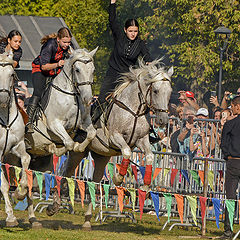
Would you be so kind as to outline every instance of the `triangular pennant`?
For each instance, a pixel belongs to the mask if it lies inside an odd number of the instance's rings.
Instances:
[[[9,171],[10,166],[11,167],[7,162],[5,165],[6,172],[7,172],[8,182],[10,185],[10,180]]]
[[[108,169],[111,179],[113,178],[114,170],[114,165],[115,164],[111,163],[106,164],[108,165]]]
[[[186,170],[181,170],[181,172],[182,174],[189,184],[190,184],[190,181],[188,175],[188,171]]]
[[[56,176],[52,175],[51,182],[51,188],[54,188],[55,186],[55,177]],[[54,172],[53,173],[54,175]]]
[[[140,166],[139,168],[143,179],[144,179],[145,173],[145,167],[144,166]]]
[[[127,171],[128,173],[130,178],[132,179],[132,172],[130,167],[128,167]]]
[[[26,210],[28,206],[27,197],[24,197],[26,198],[22,201],[18,201],[18,203],[16,205],[14,209],[16,210],[25,211]]]
[[[89,160],[88,159],[84,159],[83,171],[83,173],[86,167],[89,162]]]
[[[116,187],[118,198],[119,208],[121,213],[123,210],[123,206],[124,192],[124,188],[122,187]]]
[[[127,190],[128,190],[131,196],[131,199],[133,212],[135,212],[135,208],[136,198],[136,189],[132,188],[128,188]]]
[[[171,178],[170,183],[171,181],[171,185],[172,187],[176,176],[178,172],[178,169],[172,169],[171,174]]]
[[[109,180],[107,176],[106,169],[107,169],[107,165],[106,168],[104,170],[104,175],[107,181],[108,180]]]
[[[159,221],[160,221],[159,216],[159,194],[157,193],[153,193],[155,192],[150,191],[151,197],[153,201],[156,214]]]
[[[196,212],[197,206],[197,197],[195,196],[186,196],[188,201],[189,201],[191,211],[193,218],[193,220],[196,226],[197,226]]]
[[[164,171],[164,176],[165,178],[168,173],[169,173],[170,169],[169,168],[165,168]]]
[[[116,165],[115,165],[117,170],[118,170],[119,173],[121,169],[121,164],[116,163]]]
[[[67,178],[66,176],[67,183],[68,181],[69,192],[70,200],[72,204],[73,207],[74,205],[74,195],[75,187],[75,183],[73,178]]]
[[[198,174],[202,183],[203,186],[204,184],[204,171],[202,170],[198,170]]]
[[[219,228],[219,222],[220,208],[220,200],[215,198],[212,198],[212,200],[214,207],[215,214],[216,222],[217,227]]]
[[[56,168],[59,158],[59,157],[54,154],[53,155],[53,161],[54,173],[56,173]]]
[[[105,194],[105,203],[107,209],[108,207],[108,203],[107,205],[108,201],[109,191],[110,185],[108,184],[104,184],[103,186]]]
[[[163,193],[164,196],[166,200],[167,208],[168,218],[168,222],[170,222],[171,207],[172,203],[172,195],[169,193]]]
[[[42,199],[42,189],[43,181],[43,177],[41,172],[35,171],[35,176],[36,174],[38,184],[39,186],[40,200]]]
[[[93,206],[93,210],[95,210],[95,204],[96,206],[95,201],[95,183],[93,182],[87,182],[88,185],[91,198],[91,201]]]
[[[59,168],[60,170],[62,166],[67,159],[67,155],[62,155],[60,158],[60,163]]]
[[[214,174],[212,170],[209,170],[208,175],[208,182],[210,186],[213,191],[215,190],[214,187]]]
[[[206,206],[206,202],[207,198],[205,197],[200,196],[199,200],[200,200],[201,211],[202,223],[203,223],[205,216]]]
[[[182,224],[183,224],[183,215],[184,201],[183,196],[178,194],[174,194],[175,198],[177,202],[177,206],[180,219]]]
[[[55,178],[57,183],[57,189],[59,197],[60,197],[60,194],[61,182],[62,177],[61,176],[57,176],[56,174]]]
[[[15,174],[17,181],[18,186],[20,189],[21,185],[19,183],[20,176],[21,170],[21,168],[16,166],[14,166],[15,172]]]
[[[227,208],[228,214],[229,219],[230,223],[231,230],[233,231],[233,222],[234,218],[235,204],[235,200],[231,199],[226,199],[225,203]]]
[[[137,171],[137,167],[135,165],[131,165],[132,170],[135,178],[135,180],[138,184]]]
[[[140,216],[140,221],[142,219],[143,211],[144,204],[146,196],[146,191],[141,191],[143,190],[138,189],[138,194],[139,202]]]
[[[163,168],[156,168],[153,175],[152,181],[156,180],[155,179],[158,175],[162,169]]]
[[[31,196],[32,191],[33,179],[32,171],[30,170],[25,169],[25,171],[27,175],[27,179],[29,192],[29,196]]]
[[[190,172],[193,178],[196,182],[199,187],[200,185],[199,176],[197,172],[198,171],[192,170],[190,170]]]
[[[48,200],[50,193],[50,187],[51,175],[47,173],[44,174],[45,178],[45,182],[46,196],[46,200]]]
[[[78,189],[79,187],[81,198],[81,204],[83,208],[84,206],[85,192],[85,185],[84,181],[83,181],[77,179]]]

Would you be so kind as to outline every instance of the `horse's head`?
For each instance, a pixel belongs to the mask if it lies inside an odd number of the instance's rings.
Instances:
[[[97,48],[90,52],[88,50],[84,49],[79,49],[75,50],[71,49],[71,54],[69,59],[72,71],[72,78],[73,82],[77,88],[80,93],[83,103],[87,105],[90,105],[92,98],[92,89],[91,87],[93,83],[93,73],[95,69],[93,61],[93,57],[97,51],[98,47]]]
[[[145,75],[144,79],[147,86],[147,92],[146,94],[149,107],[153,110],[156,115],[156,123],[162,126],[166,125],[168,121],[168,105],[170,97],[172,91],[171,84],[171,77],[173,74],[173,67],[172,67],[167,71],[164,70],[164,68],[159,66],[159,61],[161,60],[156,60],[151,63],[147,66],[144,68],[148,70],[146,73],[146,70],[144,75]]]
[[[14,72],[13,65],[13,58],[12,60],[13,55],[11,51],[8,55],[4,53],[5,54],[0,54],[0,106],[1,108],[5,108],[8,106],[10,99],[11,93],[13,86],[13,76]]]

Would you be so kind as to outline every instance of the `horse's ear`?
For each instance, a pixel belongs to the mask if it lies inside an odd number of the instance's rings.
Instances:
[[[98,47],[97,47],[89,53],[92,57],[94,56],[98,49]]]
[[[171,77],[172,76],[174,71],[173,66],[168,70],[168,76]]]
[[[69,45],[69,50],[68,51],[71,56],[74,52],[74,49],[70,46]]]

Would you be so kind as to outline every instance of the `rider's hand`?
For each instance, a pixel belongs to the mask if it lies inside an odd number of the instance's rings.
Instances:
[[[116,2],[116,0],[111,0],[111,4],[117,3]]]
[[[64,60],[60,60],[58,63],[58,67],[63,67],[64,65]]]

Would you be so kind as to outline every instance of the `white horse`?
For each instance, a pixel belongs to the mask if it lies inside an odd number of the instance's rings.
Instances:
[[[150,118],[148,108],[152,109],[156,115],[156,123],[160,125],[167,125],[168,117],[168,104],[172,90],[171,85],[171,77],[173,73],[173,66],[167,72],[163,67],[159,66],[161,60],[156,60],[146,66],[140,61],[140,67],[136,69],[131,68],[129,73],[124,74],[123,78],[123,82],[115,91],[113,97],[113,105],[107,120],[106,127],[103,123],[104,121],[103,117],[101,127],[97,129],[97,135],[89,145],[88,147],[95,162],[95,169],[93,179],[94,182],[100,182],[103,176],[105,167],[111,156],[123,155],[124,159],[130,159],[132,149],[136,147],[143,151],[146,157],[146,173],[148,169],[148,178],[144,179],[144,187],[146,191],[151,181],[151,173],[154,156],[151,149],[149,140]],[[66,167],[65,171],[63,175],[69,177],[74,175],[74,170],[86,153],[77,153],[71,151]],[[85,215],[85,222],[83,227],[87,228],[91,227],[90,221],[92,213],[92,206],[90,203],[88,210]],[[123,181],[123,175],[117,174],[114,179],[115,184],[118,185]],[[83,138],[80,132],[78,140],[81,142]]]
[[[87,146],[96,135],[96,131],[92,124],[90,113],[90,108],[92,97],[93,74],[94,70],[93,57],[97,50],[97,48],[90,52],[84,49],[71,50],[70,58],[65,60],[64,67],[58,76],[54,78],[51,84],[51,93],[49,97],[47,106],[43,111],[42,118],[34,124],[35,131],[32,135],[26,134],[32,148],[29,152],[35,155],[45,155],[52,153],[60,156],[67,151],[71,150],[79,152],[83,152]],[[81,129],[87,132],[87,137],[84,142],[80,143],[73,141],[74,136],[77,129]]]
[[[23,119],[19,111],[17,106],[13,88],[14,84],[14,71],[13,67],[12,52],[8,56],[5,54],[0,54],[0,134],[0,154],[1,162],[4,155],[11,153],[21,159],[21,165],[23,170],[20,185],[21,187],[17,189],[18,197],[23,198],[27,193],[27,177],[24,169],[28,169],[30,161],[30,155],[26,152],[25,148],[24,137],[24,131],[25,127],[24,124]],[[12,207],[8,196],[9,190],[9,184],[6,178],[6,173],[5,175],[3,170],[1,173],[1,189],[5,202],[5,210],[7,215],[6,222],[6,226],[13,226],[17,225],[17,221],[13,213]],[[5,170],[4,166],[2,169]]]

